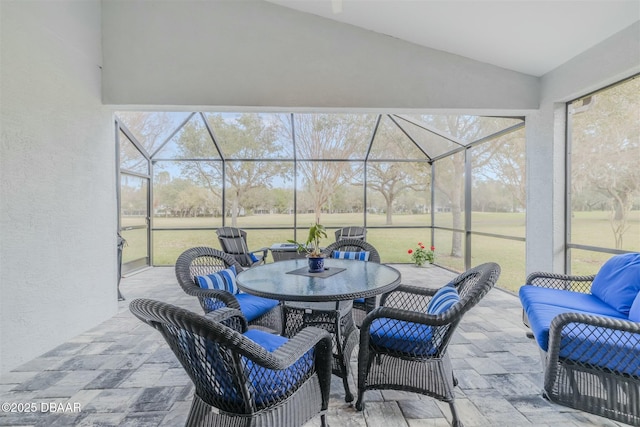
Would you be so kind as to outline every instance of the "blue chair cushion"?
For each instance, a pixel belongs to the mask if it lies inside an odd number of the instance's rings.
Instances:
[[[460,301],[459,295],[456,289],[452,286],[444,286],[437,291],[431,299],[428,304],[427,309],[428,314],[438,315],[444,312],[450,308],[455,304]]]
[[[374,319],[370,326],[370,338],[373,345],[417,356],[429,356],[435,354],[437,350],[437,345],[432,341],[433,336],[431,326],[417,323],[385,318]]]
[[[262,367],[256,366],[254,362],[244,357],[246,374],[248,379],[248,384],[250,391],[255,397],[257,404],[264,404],[272,402],[274,399],[285,396],[291,389],[302,381],[313,367],[314,361],[314,350],[313,348],[308,351],[298,360],[289,367],[283,370],[274,370]],[[286,343],[288,339],[284,337],[254,329],[246,331],[243,335],[261,346],[271,353]]]
[[[235,296],[240,305],[240,309],[248,322],[252,321],[263,315],[278,305],[278,301],[260,297],[244,293],[240,293]]]
[[[638,294],[634,300],[629,312],[629,320],[632,321],[636,322],[640,322],[640,293],[638,293]]]
[[[357,252],[345,251],[332,251],[331,257],[335,259],[344,259],[353,260],[368,261],[370,255],[370,251],[361,251]]]
[[[249,256],[252,262],[255,262],[253,263],[260,261],[261,257],[256,256],[254,253],[249,253]]]
[[[358,298],[353,301],[355,302],[364,304],[365,302],[365,298]]]
[[[196,276],[195,279],[199,286],[204,289],[211,289],[224,290],[234,294],[238,294],[239,290],[236,283],[236,271],[235,266],[232,265],[231,267],[205,276]]]
[[[626,253],[628,254],[617,255],[609,259],[601,268],[594,278],[590,292],[623,314],[628,315],[632,304],[637,295],[640,291],[640,253]]]

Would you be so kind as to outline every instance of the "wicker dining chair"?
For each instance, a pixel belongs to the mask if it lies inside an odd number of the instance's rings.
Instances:
[[[197,282],[197,276],[204,276],[224,270],[233,266],[238,274],[243,270],[235,258],[219,250],[208,247],[194,247],[183,252],[178,258],[175,265],[175,273],[179,284],[186,293],[199,298],[200,303],[205,313],[224,307],[229,307],[241,310],[251,325],[264,327],[280,333],[282,329],[282,312],[278,301],[268,299],[248,294],[242,293],[235,295],[225,290],[211,289],[202,289]]]
[[[246,231],[233,227],[221,227],[216,230],[219,242],[223,251],[235,258],[238,263],[244,268],[248,268],[265,263],[266,261],[269,248],[265,247],[255,250],[249,250],[247,243],[247,235]]]
[[[347,252],[369,252],[368,262],[373,262],[380,263],[380,255],[376,248],[371,244],[359,239],[343,239],[335,242],[326,247],[323,251],[323,254],[327,257],[332,257],[334,251]],[[376,307],[376,297],[370,297],[370,298],[354,300],[352,313],[354,322],[359,328],[365,316]]]
[[[326,331],[312,327],[304,329],[290,339],[255,329],[247,330],[247,323],[240,311],[228,308],[223,308],[203,316],[169,304],[147,299],[136,299],[130,303],[130,311],[137,317],[160,332],[194,384],[195,391],[186,426],[300,426],[320,413],[321,426],[326,426],[326,413],[330,394],[331,372],[331,337]]]
[[[359,226],[351,226],[347,227],[343,227],[335,231],[335,238],[336,242],[345,239],[357,239],[362,241],[366,240],[366,228]]]
[[[477,304],[494,285],[500,275],[500,267],[494,263],[486,263],[471,269],[455,278],[445,287],[438,289],[401,285],[393,291],[382,296],[380,306],[366,316],[360,330],[360,343],[358,359],[358,396],[355,409],[362,410],[364,405],[364,394],[366,390],[381,389],[400,390],[423,394],[448,403],[452,413],[454,426],[462,426],[457,413],[454,401],[454,388],[457,384],[447,349],[452,336],[464,314]],[[457,292],[451,306],[441,306],[443,311],[434,310],[432,315],[431,307],[440,305],[439,295],[448,295],[454,288]]]

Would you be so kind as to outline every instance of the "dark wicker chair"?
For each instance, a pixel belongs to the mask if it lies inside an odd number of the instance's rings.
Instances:
[[[256,265],[265,264],[269,248],[264,247],[259,249],[250,251],[247,245],[247,233],[243,230],[233,227],[223,227],[216,230],[217,236],[223,252],[233,256],[240,265],[245,268],[249,268]]]
[[[365,390],[386,389],[400,390],[423,394],[449,403],[452,413],[454,426],[462,426],[454,404],[454,387],[457,383],[454,376],[447,348],[453,334],[463,315],[479,302],[494,285],[500,275],[500,267],[494,263],[487,263],[470,269],[450,282],[459,291],[460,301],[439,315],[427,314],[427,305],[437,290],[406,285],[402,285],[382,297],[380,306],[366,316],[360,330],[360,344],[358,362],[358,399],[356,403],[356,410],[363,410]],[[370,337],[383,329],[395,339],[410,345],[390,346],[378,344]],[[381,329],[371,330],[379,325]],[[377,319],[384,320],[373,323]]]
[[[362,240],[356,239],[343,239],[335,242],[326,247],[323,251],[323,254],[327,257],[331,257],[334,250],[335,251],[345,251],[354,252],[369,251],[369,261],[372,262],[380,263],[380,256],[376,248],[372,245]],[[374,297],[365,299],[355,300],[353,304],[353,309],[352,313],[355,325],[359,327],[367,313],[373,310],[376,306],[376,298]]]
[[[623,372],[631,363],[620,355],[630,348],[636,348],[640,354],[640,323],[625,320],[574,312],[559,314],[550,324],[548,352],[540,351],[544,373],[543,396],[553,402],[632,425],[640,426],[640,376]],[[604,336],[623,341],[618,342],[627,348],[618,353],[612,348],[603,359],[609,361],[618,360],[620,371],[609,368],[560,357],[561,349],[575,345],[569,337],[577,335],[579,339],[586,333],[590,333],[595,343]],[[595,275],[583,276],[536,272],[527,277],[526,284],[542,287],[590,294]],[[598,329],[598,335],[587,330],[594,327]],[[524,325],[529,326],[528,320],[523,312]]]
[[[205,313],[224,307],[228,307],[241,310],[241,305],[238,298],[250,300],[261,298],[256,296],[245,294],[241,296],[236,296],[227,291],[211,289],[203,289],[195,282],[195,277],[214,273],[234,265],[238,274],[244,269],[233,257],[216,249],[208,247],[196,247],[187,250],[180,255],[175,263],[175,273],[179,284],[186,293],[199,298],[200,303]],[[276,306],[257,317],[250,319],[249,324],[253,326],[259,326],[268,328],[279,333],[282,331],[282,313],[280,305]]]
[[[130,303],[130,310],[136,317],[158,330],[163,336],[191,379],[196,388],[186,426],[301,426],[317,414],[321,415],[321,425],[325,427],[331,380],[331,338],[327,332],[317,328],[306,328],[290,340],[258,330],[247,330],[246,320],[238,310],[224,308],[202,316],[172,305],[147,299],[136,299]]]
[[[347,227],[344,227],[340,229],[336,230],[335,235],[336,242],[345,239],[356,239],[364,241],[366,240],[366,228],[359,226],[351,226]]]

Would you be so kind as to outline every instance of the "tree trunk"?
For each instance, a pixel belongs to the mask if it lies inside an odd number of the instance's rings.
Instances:
[[[392,209],[393,199],[391,198],[386,198],[387,205],[386,212],[386,225],[392,225]]]

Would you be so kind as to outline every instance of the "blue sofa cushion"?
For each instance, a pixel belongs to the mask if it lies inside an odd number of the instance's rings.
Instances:
[[[607,368],[615,372],[632,375],[640,377],[640,334],[614,330],[578,323],[570,323],[563,327],[559,357],[565,359]]]
[[[241,293],[236,295],[237,300],[240,305],[240,309],[248,322],[252,321],[263,315],[278,305],[278,301],[260,297],[245,293]]]
[[[635,298],[640,291],[640,253],[626,253],[628,254],[617,255],[611,258],[604,264],[596,275],[592,284],[591,293],[613,307],[621,313],[627,315]]]
[[[640,293],[638,293],[638,294],[634,300],[629,312],[629,320],[632,321],[636,322],[640,322]]]
[[[529,285],[520,287],[520,299],[529,321],[530,327],[538,344],[542,350],[548,351],[549,329],[552,320],[559,314],[573,312],[585,314],[600,315],[621,319],[627,319],[624,315],[601,301],[593,295],[561,290],[545,288]]]
[[[417,323],[385,318],[380,318],[375,320],[371,323],[370,330],[370,338],[373,345],[404,353],[420,356],[427,356],[435,354],[437,348],[432,339],[433,337],[431,326]]]
[[[520,299],[525,310],[527,306],[533,303],[540,303],[553,305],[568,308],[564,311],[579,311],[592,313],[598,315],[610,316],[618,318],[622,315],[615,309],[594,295],[557,289],[540,287],[531,285],[525,285],[520,288],[519,293]]]

